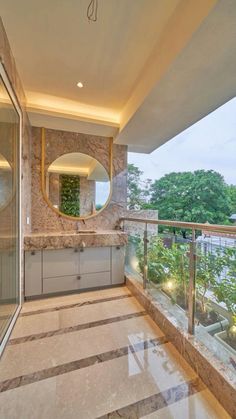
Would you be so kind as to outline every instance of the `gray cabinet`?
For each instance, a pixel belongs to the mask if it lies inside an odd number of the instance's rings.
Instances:
[[[40,295],[42,292],[42,252],[40,249],[39,251],[25,252],[25,296],[33,296]]]
[[[25,254],[25,297],[38,296],[53,293],[72,291],[108,286],[114,284],[120,284],[124,282],[124,246],[120,247],[94,247],[78,249],[68,248],[70,249],[59,249],[51,250],[45,249],[31,252],[26,250]]]
[[[120,284],[124,283],[124,272],[125,252],[125,247],[123,246],[113,246],[111,249],[112,254],[111,257],[111,274],[112,284]]]
[[[47,250],[43,250],[43,277],[46,278],[61,276],[74,275],[78,274],[79,270],[79,253],[77,249],[69,248],[67,249]]]
[[[43,278],[43,293],[46,294],[53,293],[70,291],[74,290],[78,290],[80,287],[80,283],[79,279],[80,279],[78,275],[73,275],[71,276],[60,276],[52,278]]]
[[[104,272],[90,273],[82,274],[79,283],[80,289],[87,289],[97,287],[107,286],[111,285],[111,275],[109,270],[108,272]]]
[[[110,271],[111,269],[111,252],[110,247],[93,247],[89,248],[81,249],[84,251],[80,253],[80,272],[81,274],[88,273],[103,272]]]

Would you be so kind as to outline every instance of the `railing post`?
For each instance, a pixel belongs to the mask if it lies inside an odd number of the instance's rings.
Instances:
[[[146,289],[147,282],[148,270],[147,254],[148,248],[148,236],[147,223],[145,223],[144,236],[144,261],[143,278],[143,288]]]
[[[195,235],[195,231],[196,230],[192,229],[192,240],[190,244],[190,257],[189,270],[190,274],[189,279],[189,289],[188,310],[188,333],[193,335],[194,333],[195,310],[195,306],[196,286],[196,246]]]

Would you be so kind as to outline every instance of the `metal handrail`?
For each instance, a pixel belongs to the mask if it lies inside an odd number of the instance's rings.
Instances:
[[[142,218],[126,217],[122,217],[121,216],[120,221],[125,221],[138,222],[142,223],[149,224],[163,225],[171,227],[182,228],[194,229],[196,231],[200,230],[216,232],[220,232],[230,234],[236,234],[236,226],[219,225],[206,223],[200,223],[186,222],[167,220],[162,220],[146,219]]]
[[[190,334],[194,334],[195,316],[195,309],[196,287],[196,253],[195,249],[196,245],[196,231],[200,230],[216,232],[230,234],[236,234],[236,226],[229,226],[221,225],[186,222],[165,220],[157,220],[140,218],[130,217],[121,217],[119,221],[121,222],[127,221],[145,224],[144,235],[144,258],[143,281],[143,287],[145,290],[148,277],[148,261],[147,263],[148,249],[147,228],[148,224],[161,225],[172,227],[185,229],[187,228],[192,230],[192,240],[190,246],[189,258],[190,262],[189,267],[189,291],[188,314],[188,331]]]

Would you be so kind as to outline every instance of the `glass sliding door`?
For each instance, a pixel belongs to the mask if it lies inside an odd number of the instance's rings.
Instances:
[[[0,68],[0,355],[20,307],[20,205],[20,170],[19,166],[20,158],[20,112],[2,65]]]

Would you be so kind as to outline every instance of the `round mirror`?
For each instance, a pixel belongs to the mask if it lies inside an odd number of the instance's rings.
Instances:
[[[76,152],[63,155],[55,160],[48,167],[45,174],[45,191],[47,198],[54,209],[67,216],[83,218],[94,215],[106,205],[110,194],[110,181],[108,173],[102,165],[94,158],[82,153]]]
[[[0,210],[6,207],[11,199],[12,195],[13,174],[11,165],[9,163],[5,157],[1,154],[0,155]]]

